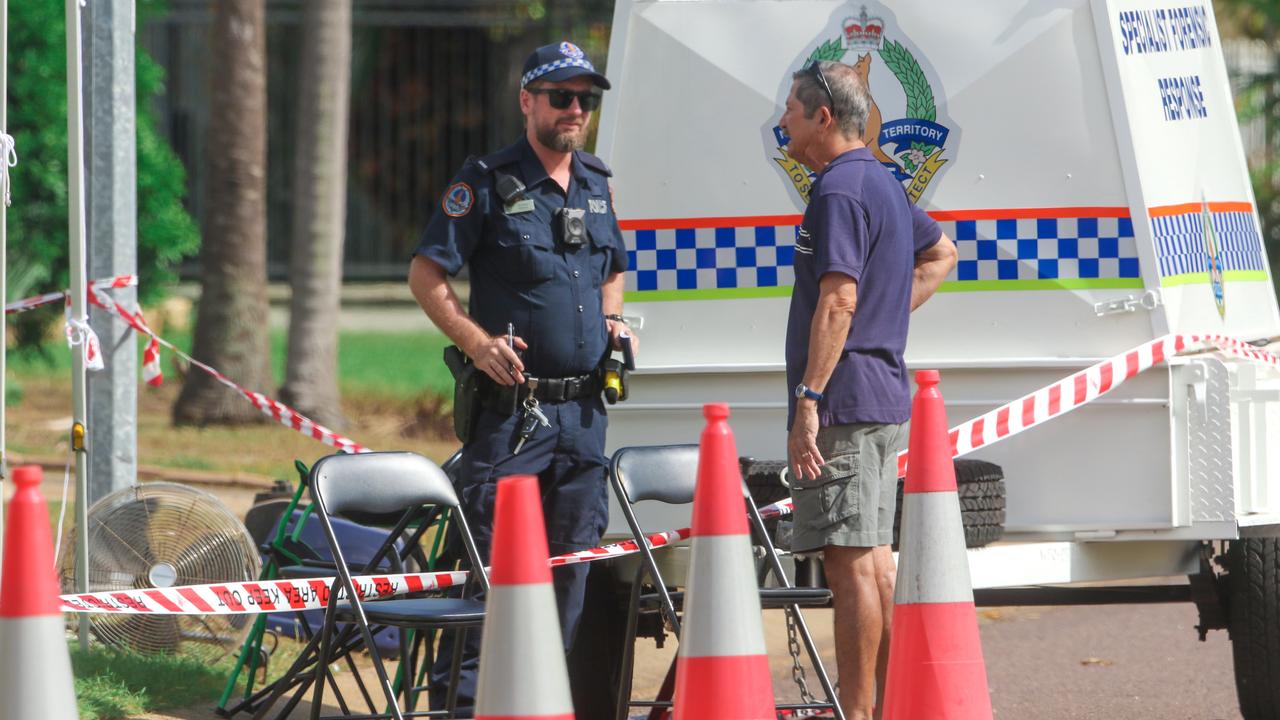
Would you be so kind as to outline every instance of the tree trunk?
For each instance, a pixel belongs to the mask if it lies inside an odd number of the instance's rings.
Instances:
[[[346,425],[341,412],[337,373],[338,325],[345,220],[351,51],[351,0],[311,0],[302,6],[303,20],[300,91],[297,128],[296,181],[290,267],[292,293],[287,364],[282,400],[316,421],[334,428]]]
[[[196,321],[193,355],[251,390],[269,394],[271,381],[266,283],[266,32],[264,0],[212,0],[210,115],[208,130],[208,194],[203,221],[202,266],[202,293]],[[244,423],[264,418],[246,399],[203,372],[194,369],[188,374],[174,409],[175,424]]]

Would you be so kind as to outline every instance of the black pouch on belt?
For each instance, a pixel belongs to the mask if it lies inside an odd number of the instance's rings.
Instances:
[[[478,384],[479,374],[475,366],[457,346],[450,345],[443,350],[443,358],[455,381],[453,410],[454,430],[459,440],[465,444],[471,436],[479,410]]]

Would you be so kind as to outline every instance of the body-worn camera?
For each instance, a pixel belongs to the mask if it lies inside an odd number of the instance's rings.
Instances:
[[[564,245],[575,248],[582,246],[586,240],[587,234],[585,223],[585,210],[581,208],[562,208],[556,211],[556,223],[561,241]]]

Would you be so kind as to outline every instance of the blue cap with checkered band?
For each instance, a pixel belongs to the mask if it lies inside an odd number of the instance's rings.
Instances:
[[[590,76],[596,86],[607,90],[612,86],[605,76],[596,71],[592,63],[581,48],[571,42],[565,41],[538,47],[526,60],[521,78],[521,89],[536,80],[557,82],[584,75]]]

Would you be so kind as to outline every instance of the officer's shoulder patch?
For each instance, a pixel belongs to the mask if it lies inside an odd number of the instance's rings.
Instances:
[[[596,156],[580,150],[577,154],[579,159],[583,165],[595,171],[608,177],[612,177],[612,172],[605,162]]]
[[[474,203],[474,194],[471,186],[464,182],[457,182],[447,189],[442,199],[442,208],[445,214],[451,217],[461,217],[469,213]]]

